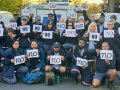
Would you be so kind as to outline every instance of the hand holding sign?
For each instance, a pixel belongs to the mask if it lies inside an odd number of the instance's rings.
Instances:
[[[62,62],[64,60],[64,56],[61,56]]]
[[[74,34],[76,38],[78,35],[77,33]]]
[[[49,61],[51,57],[52,56],[47,56],[47,60]]]
[[[25,55],[21,55],[19,56],[15,56],[14,59],[15,60],[14,64],[16,65],[21,64],[25,62]]]
[[[104,38],[114,38],[114,30],[104,30]]]
[[[11,59],[11,63],[14,63],[16,61],[13,59]]]
[[[111,50],[100,50],[100,59],[106,59],[113,60],[113,51]]]
[[[96,49],[97,56],[99,56],[100,52],[100,50],[98,49]]]
[[[111,61],[109,59],[105,59],[106,63],[109,63]]]

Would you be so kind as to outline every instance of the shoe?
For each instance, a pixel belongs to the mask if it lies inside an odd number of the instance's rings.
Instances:
[[[115,87],[113,85],[113,81],[108,81],[108,86],[107,87],[111,90],[115,90]]]

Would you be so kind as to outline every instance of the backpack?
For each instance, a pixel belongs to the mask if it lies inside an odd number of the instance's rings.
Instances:
[[[42,82],[43,74],[41,71],[37,71],[37,72],[33,70],[34,71],[28,72],[27,73],[24,77],[23,75],[23,81],[28,84],[39,83],[41,83]]]

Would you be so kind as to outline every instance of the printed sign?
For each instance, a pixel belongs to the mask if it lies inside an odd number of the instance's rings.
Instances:
[[[0,24],[0,28],[3,28],[2,25],[3,24]]]
[[[8,26],[12,28],[14,29],[12,30],[16,30],[17,26],[17,23],[9,23]]]
[[[90,33],[89,36],[89,40],[98,41],[100,40],[99,35],[100,37],[100,33]]]
[[[62,28],[62,30],[66,29],[66,23],[57,23],[57,29],[61,30]]]
[[[120,27],[118,27],[118,32],[120,35]]]
[[[76,30],[74,29],[67,29],[65,30],[66,36],[67,37],[75,37]]]
[[[25,63],[25,55],[21,55],[19,56],[15,56],[14,59],[15,60],[14,64],[16,65],[20,64]]]
[[[42,25],[33,25],[33,32],[37,31],[38,32],[42,32]]]
[[[111,50],[100,50],[100,59],[106,59],[113,60],[113,51]]]
[[[2,21],[3,16],[4,15],[0,14],[0,21]]]
[[[0,36],[3,36],[3,28],[0,28]]]
[[[61,56],[51,56],[50,60],[50,64],[61,64]]]
[[[104,38],[114,38],[114,33],[113,35],[114,31],[115,30],[104,30]]]
[[[53,31],[43,31],[43,38],[46,39],[52,39],[53,37]]]
[[[89,10],[89,5],[83,4],[81,6],[81,10]]]
[[[38,50],[39,49],[33,49],[31,50],[27,50],[27,54],[30,56],[27,58],[38,58],[39,57]]]
[[[55,4],[49,4],[49,9],[56,9],[57,5]]]
[[[71,12],[73,13],[69,13],[70,18],[77,18],[77,13],[75,12]]]
[[[20,33],[30,33],[30,26],[28,25],[24,26],[20,26]]]
[[[87,67],[88,65],[87,61],[88,60],[77,57],[77,61],[76,65],[79,66],[83,67],[81,66],[83,66]]]
[[[22,11],[22,16],[29,16],[30,14],[30,10],[28,9],[22,9],[21,13]]]
[[[80,23],[75,23],[75,26],[76,30],[84,29],[84,23],[82,22]]]

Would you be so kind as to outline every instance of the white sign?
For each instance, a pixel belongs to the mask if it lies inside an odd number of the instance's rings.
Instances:
[[[120,35],[120,27],[118,27],[118,32]]]
[[[61,56],[51,56],[50,60],[50,64],[61,64]]]
[[[28,25],[24,26],[20,26],[20,33],[30,33],[30,26]]]
[[[38,32],[42,32],[42,25],[33,25],[33,32],[37,31]]]
[[[82,22],[80,23],[75,23],[75,26],[76,30],[84,29],[84,23]]]
[[[67,29],[65,30],[66,36],[67,37],[75,37],[76,30],[74,29]]]
[[[87,61],[88,60],[77,57],[77,61],[76,65],[79,66],[83,67],[81,66],[83,66],[87,67],[88,65]]]
[[[114,33],[113,35],[114,31],[115,30],[104,30],[104,38],[114,38]]]
[[[113,60],[113,51],[111,50],[100,50],[100,59],[106,59]]]
[[[17,26],[17,23],[9,23],[8,26],[12,28],[14,29],[12,30],[16,30]]]
[[[56,9],[57,5],[55,4],[49,4],[49,9]]]
[[[19,56],[15,56],[14,59],[15,60],[14,64],[16,65],[20,64],[25,63],[25,55],[21,55]]]
[[[52,39],[53,37],[53,31],[43,31],[43,38],[46,39]]]
[[[75,12],[71,12],[73,13],[69,13],[70,18],[77,18],[77,13]]]
[[[3,28],[0,28],[0,36],[3,36]]]
[[[89,10],[89,5],[83,4],[81,6],[81,10]]]
[[[66,29],[66,23],[57,23],[57,29],[61,30],[62,28],[62,30]]]
[[[99,35],[100,37],[100,33],[90,33],[89,36],[89,40],[98,41],[100,40]]]
[[[38,50],[39,49],[33,49],[31,50],[27,50],[27,54],[30,56],[27,58],[38,58],[39,57]]]
[[[108,28],[107,23],[109,22],[104,22],[104,28]]]
[[[21,13],[22,11],[22,16],[29,16],[30,14],[30,10],[28,9],[22,9]]]
[[[0,21],[2,21],[3,16],[4,15],[0,14]]]
[[[0,28],[3,28],[2,25],[3,24],[0,24]]]

